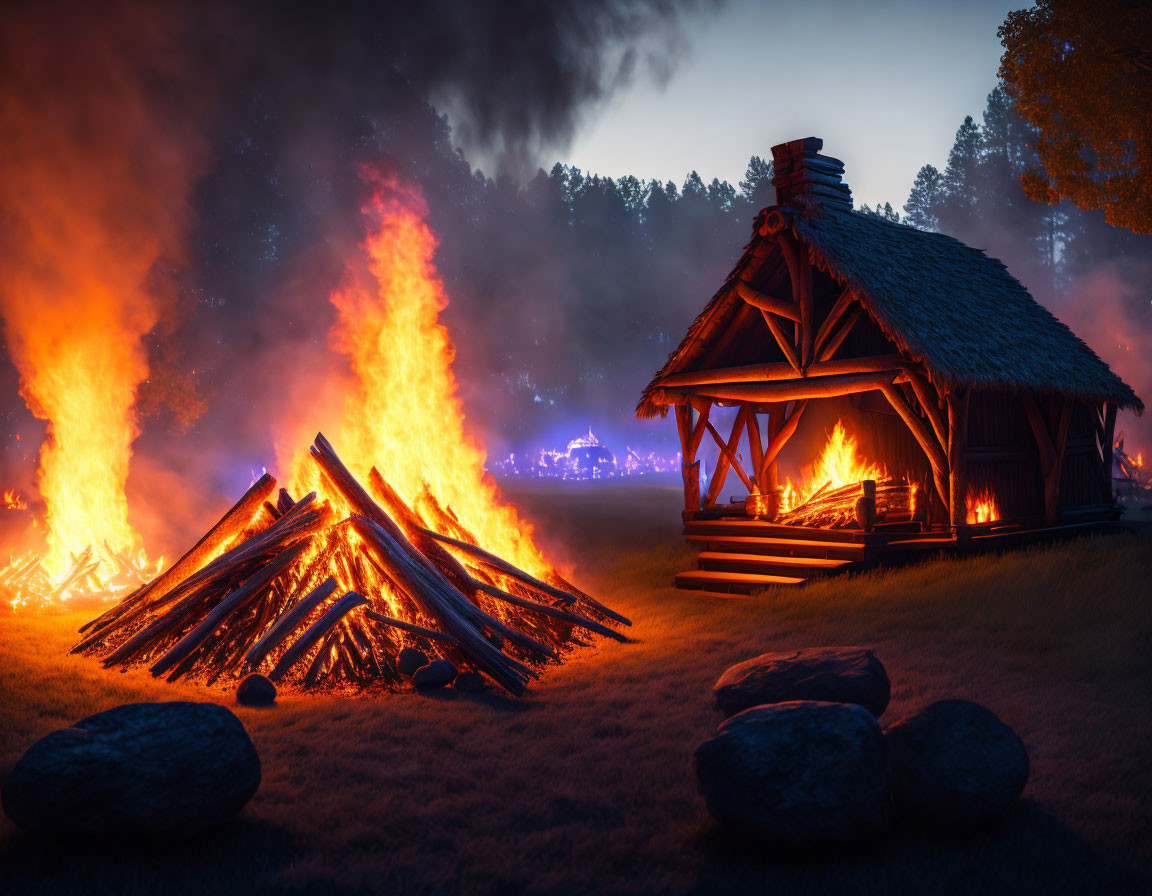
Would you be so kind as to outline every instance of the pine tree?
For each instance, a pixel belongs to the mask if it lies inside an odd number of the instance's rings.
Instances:
[[[936,231],[939,227],[939,208],[943,198],[944,183],[941,172],[929,163],[919,170],[904,208],[905,215],[904,222],[919,229]]]

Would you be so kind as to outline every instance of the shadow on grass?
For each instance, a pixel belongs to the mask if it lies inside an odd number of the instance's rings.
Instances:
[[[242,815],[232,823],[184,841],[122,843],[103,838],[56,837],[27,834],[18,830],[0,841],[0,891],[7,896],[80,893],[89,896],[135,893],[195,894],[264,892],[275,889],[278,876],[292,862],[293,848],[289,831],[278,825]]]
[[[1137,894],[1152,891],[1152,880],[1133,867],[1092,847],[1055,817],[1026,802],[1000,822],[974,832],[936,832],[908,822],[896,822],[888,832],[858,843],[807,849],[766,849],[763,845],[730,835],[717,825],[708,822],[699,829],[695,839],[707,858],[695,892],[748,893],[749,880],[758,880],[789,893],[853,892],[858,893],[1002,893],[1025,894],[1079,893]]]
[[[417,692],[421,698],[435,700],[447,703],[471,703],[491,709],[511,713],[527,712],[540,706],[506,694],[497,692],[491,689],[479,691],[459,691],[452,688],[422,691]]]

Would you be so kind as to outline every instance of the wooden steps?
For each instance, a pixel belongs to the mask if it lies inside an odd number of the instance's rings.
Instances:
[[[863,533],[851,531],[777,525],[748,519],[693,520],[686,524],[684,532],[688,541],[701,547],[697,569],[678,574],[675,582],[679,588],[720,593],[747,594],[771,585],[795,585],[815,576],[823,575],[856,565],[864,560],[868,545],[854,537]]]

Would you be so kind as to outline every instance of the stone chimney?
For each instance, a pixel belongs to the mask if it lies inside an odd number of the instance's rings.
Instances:
[[[841,180],[845,167],[840,160],[819,154],[824,142],[820,138],[810,137],[785,143],[772,147],[774,171],[773,184],[776,190],[777,204],[802,207],[808,201],[816,202],[823,206],[851,210],[851,192],[849,186]]]

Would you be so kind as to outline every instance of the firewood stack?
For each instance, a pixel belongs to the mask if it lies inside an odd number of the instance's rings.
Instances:
[[[857,526],[855,510],[857,500],[863,494],[862,483],[858,482],[834,489],[825,484],[801,504],[778,515],[776,522],[786,525],[839,528]],[[877,483],[876,496],[876,512],[878,521],[906,521],[912,518],[912,486],[902,479],[889,479]]]
[[[426,489],[418,498],[419,511],[405,503],[374,468],[367,479],[371,494],[346,468],[322,434],[317,436],[310,455],[321,475],[323,500],[315,492],[295,500],[268,474],[252,485],[234,507],[178,562],[81,629],[82,639],[71,652],[102,656],[106,668],[148,664],[153,675],[173,680],[186,676],[210,684],[260,670],[275,682],[303,688],[349,689],[401,683],[394,659],[402,647],[416,645],[486,676],[512,694],[520,695],[546,662],[559,660],[563,650],[595,634],[628,640],[611,626],[631,624],[551,571],[541,580],[490,552]]]

